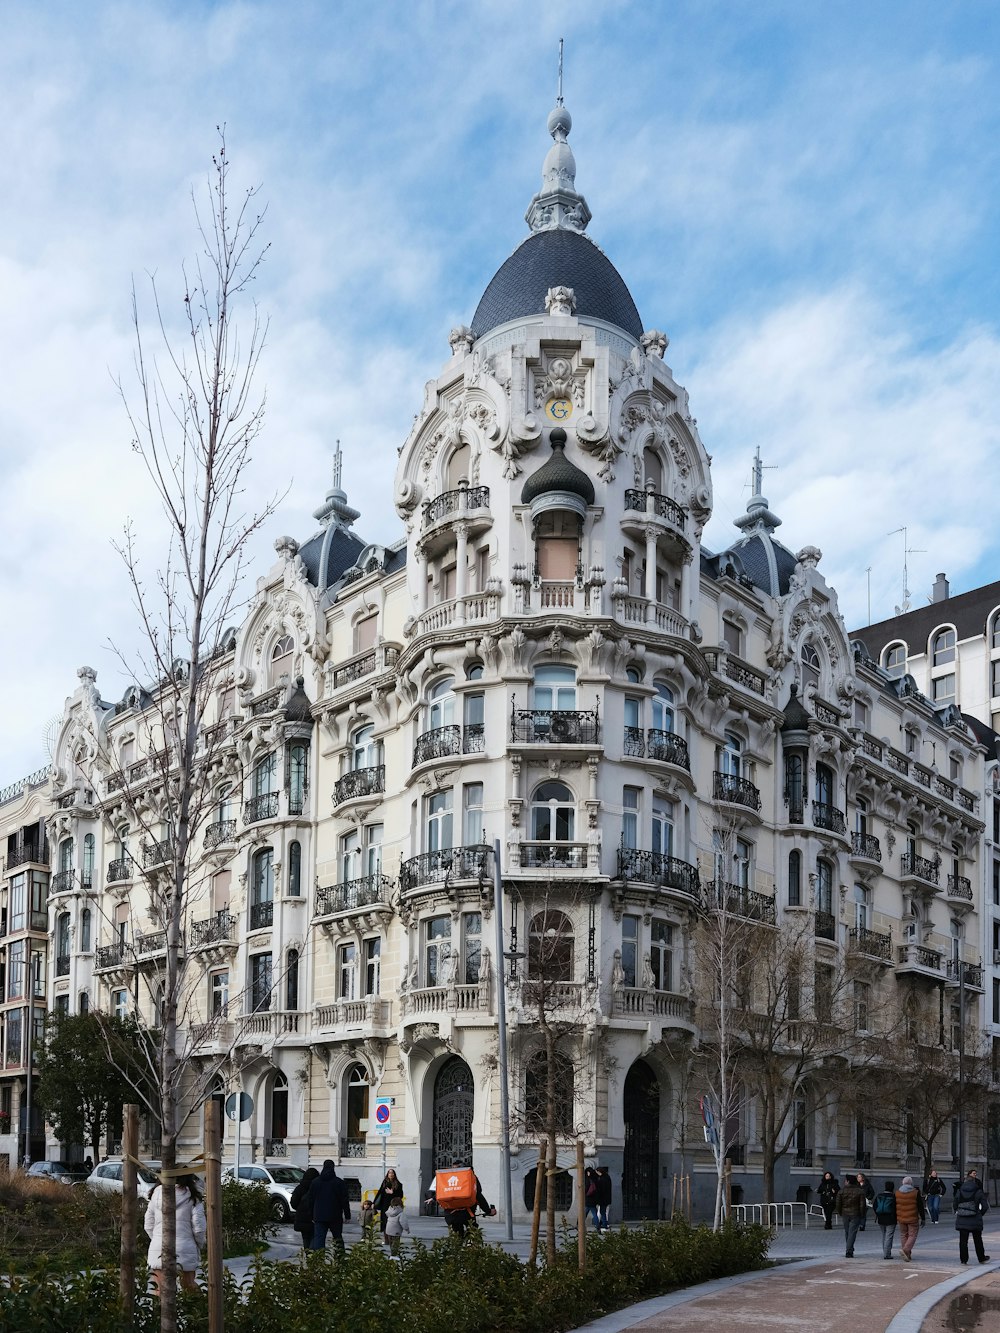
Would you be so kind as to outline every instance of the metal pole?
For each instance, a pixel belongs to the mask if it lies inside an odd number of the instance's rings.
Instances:
[[[964,1087],[964,1026],[965,1004],[965,972],[964,961],[960,956],[958,960],[959,982],[959,1093],[959,1182],[963,1181],[965,1176],[966,1154]]]
[[[32,973],[32,960],[29,946],[26,970],[28,999],[26,1045],[26,1102],[25,1106],[26,1120],[24,1157],[28,1159],[29,1164],[33,1159],[31,1145],[33,1110],[33,1025],[34,999],[34,979]]]
[[[211,1097],[204,1106],[205,1207],[207,1224],[207,1271],[209,1333],[223,1333],[224,1323],[223,1260],[221,1202],[221,1105]]]
[[[494,842],[494,910],[496,937],[496,955],[495,970],[497,993],[499,1061],[501,1116],[501,1133],[502,1183],[506,1240],[513,1241],[510,1138],[509,1082],[508,1065],[503,927],[503,891],[500,858],[500,842],[497,838]]]

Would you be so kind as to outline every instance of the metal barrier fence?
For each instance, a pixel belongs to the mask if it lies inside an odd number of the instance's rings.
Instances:
[[[736,1204],[732,1206],[732,1214],[735,1221],[757,1223],[771,1227],[795,1226],[799,1216],[804,1228],[808,1229],[810,1217],[823,1220],[824,1215],[821,1207],[800,1202],[783,1202],[775,1203]]]

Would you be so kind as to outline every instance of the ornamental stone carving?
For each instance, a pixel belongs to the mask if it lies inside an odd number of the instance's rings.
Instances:
[[[552,316],[571,316],[575,314],[576,308],[576,299],[574,289],[564,286],[558,286],[548,289],[545,299],[545,307],[548,314]]]
[[[474,341],[474,335],[468,326],[460,325],[450,331],[448,340],[453,356],[464,354],[471,351]]]
[[[669,338],[665,333],[659,330],[652,329],[644,332],[639,342],[647,356],[663,359],[665,351],[669,344]]]

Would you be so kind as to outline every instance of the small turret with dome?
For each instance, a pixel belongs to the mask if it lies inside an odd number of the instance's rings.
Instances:
[[[752,584],[775,598],[788,592],[790,581],[797,562],[796,556],[774,538],[774,532],[782,520],[771,511],[762,492],[763,465],[758,447],[754,458],[752,494],[747,506],[747,513],[733,521],[744,535],[715,557],[719,574],[736,574],[750,580]]]

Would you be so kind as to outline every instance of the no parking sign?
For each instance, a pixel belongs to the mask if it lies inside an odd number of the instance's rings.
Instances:
[[[391,1112],[392,1100],[388,1097],[377,1097],[375,1105],[375,1122],[374,1131],[377,1136],[389,1137],[391,1133]]]

